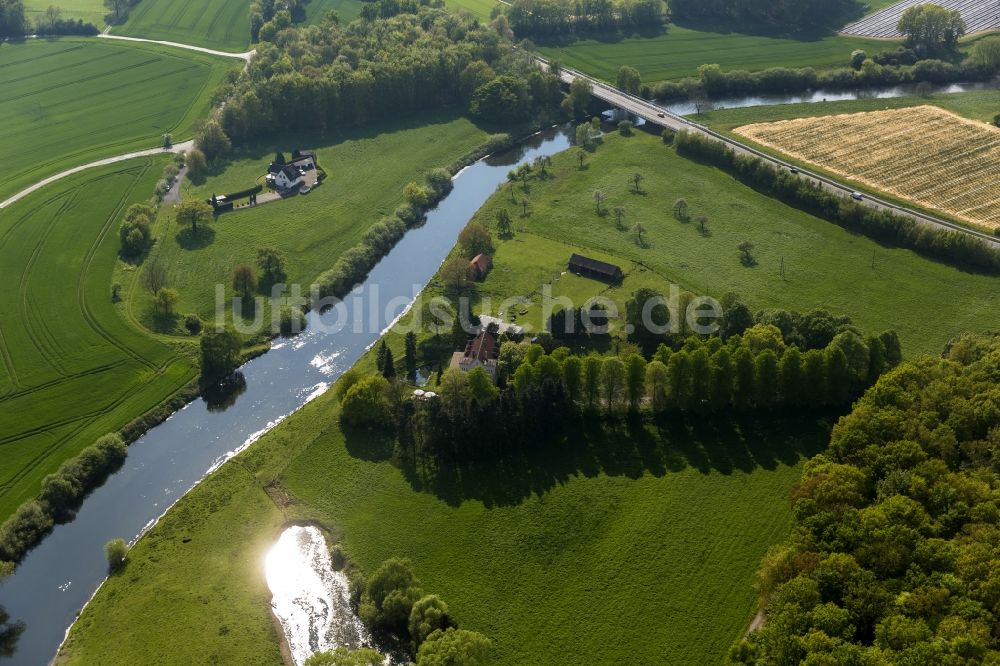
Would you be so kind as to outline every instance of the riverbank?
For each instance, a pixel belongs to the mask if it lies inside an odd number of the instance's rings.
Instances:
[[[788,493],[799,474],[798,461],[825,446],[828,425],[795,415],[655,425],[600,427],[583,423],[508,464],[446,468],[433,475],[393,465],[392,443],[370,432],[342,429],[334,394],[328,391],[263,437],[180,501],[129,554],[137,573],[109,579],[74,627],[61,655],[69,663],[130,663],[166,653],[162,646],[180,632],[205,651],[187,647],[177,662],[235,650],[272,654],[277,644],[269,619],[261,612],[262,553],[275,538],[277,521],[314,520],[330,527],[352,561],[368,572],[387,557],[408,556],[424,584],[445,596],[461,625],[494,639],[496,664],[583,662],[598,653],[613,661],[638,653],[685,663],[718,662],[758,610],[751,582],[763,552],[787,529]],[[654,136],[608,137],[580,170],[575,152],[556,153],[549,168],[552,179],[530,179],[531,216],[515,219],[515,237],[502,242],[494,270],[480,294],[498,296],[525,292],[530,281],[548,273],[567,242],[614,256],[664,262],[664,273],[689,276],[682,285],[700,287],[709,276],[743,286],[743,296],[756,305],[818,307],[839,290],[845,294],[830,310],[843,315],[845,299],[899,304],[880,320],[862,312],[868,330],[892,325],[923,296],[901,293],[916,270],[931,270],[921,289],[955,278],[932,277],[936,265],[904,251],[888,251],[868,278],[870,253],[849,233],[754,194],[713,169],[679,159]],[[630,225],[640,220],[648,228],[645,248],[595,212],[591,194],[596,187],[608,193],[608,206],[624,201]],[[680,195],[686,196],[694,212],[708,214],[710,235],[657,213]],[[485,206],[474,217],[492,227],[497,208],[509,205],[509,193],[484,184]],[[733,239],[750,233],[763,253],[759,268],[741,267]],[[391,284],[402,263],[389,256],[370,278],[370,284]],[[122,646],[112,627],[128,619],[136,647]],[[771,274],[781,250],[790,258],[787,279]],[[642,195],[629,192],[629,173],[647,173]],[[819,245],[834,258],[813,277]],[[356,365],[370,371],[375,356],[369,352]],[[402,340],[390,337],[395,358],[402,358]],[[177,606],[165,624],[158,608]],[[244,609],[234,629],[229,608]],[[232,581],[234,562],[245,579]],[[226,617],[226,634],[213,618]],[[441,207],[462,202],[453,195]],[[418,232],[434,229],[434,218]],[[208,597],[191,590],[216,590]]]

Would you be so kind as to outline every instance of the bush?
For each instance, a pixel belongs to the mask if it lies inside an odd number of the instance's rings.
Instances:
[[[186,330],[192,335],[196,335],[202,330],[202,323],[199,317],[195,314],[190,314],[185,317],[184,325]]]
[[[443,631],[439,630],[432,633],[421,646],[417,654],[416,666],[485,666],[489,661],[491,642],[485,637],[475,632],[450,628]]]
[[[359,427],[382,426],[388,425],[390,409],[387,394],[389,385],[387,380],[379,374],[371,374],[359,380],[346,390],[341,404],[343,420],[350,425]]]
[[[0,528],[0,560],[19,561],[30,548],[37,544],[53,525],[53,520],[38,501],[32,500],[21,505],[15,512]]]
[[[408,629],[408,623],[414,603],[423,596],[419,584],[413,573],[409,560],[401,559],[389,559],[382,563],[379,567],[368,579],[360,601],[359,612],[360,617],[372,630],[392,633],[398,636],[406,636]]]
[[[104,549],[105,554],[108,564],[109,570],[113,572],[120,570],[124,565],[128,551],[128,544],[122,538],[117,538],[109,541],[105,544]]]
[[[340,544],[334,544],[330,549],[331,565],[334,571],[342,571],[346,565],[347,559]]]
[[[280,310],[279,326],[280,332],[283,336],[290,337],[298,334],[305,330],[307,323],[307,318],[300,308],[285,305]]]
[[[408,623],[409,632],[415,651],[424,642],[431,633],[438,630],[444,630],[454,625],[449,613],[448,605],[436,595],[426,595],[413,604]]]
[[[210,329],[203,334],[200,343],[201,373],[203,382],[209,382],[230,375],[239,367],[241,358],[242,340],[236,332],[229,329],[221,331]]]

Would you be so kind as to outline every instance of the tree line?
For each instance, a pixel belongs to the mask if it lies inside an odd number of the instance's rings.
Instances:
[[[667,7],[663,0],[514,0],[504,11],[510,27],[518,36],[542,36],[593,31],[609,31],[633,28],[662,26],[668,19]]]
[[[62,19],[60,8],[51,4],[34,23],[27,16],[23,0],[0,0],[0,36],[18,37],[31,33],[49,35],[95,35],[99,33],[98,27],[91,23],[76,19]]]
[[[731,410],[826,408],[846,405],[901,359],[898,337],[892,332],[865,337],[847,322],[828,329],[825,325],[837,320],[822,312],[814,315],[817,326],[810,330],[812,317],[776,312],[759,313],[761,322],[727,336],[687,337],[662,343],[648,357],[637,343],[620,344],[616,354],[573,354],[568,347],[504,340],[496,367],[497,382],[481,367],[466,373],[454,368],[441,374],[435,400],[412,400],[407,385],[378,374],[364,375],[349,373],[338,386],[342,418],[349,427],[382,427],[394,432],[404,455],[435,459],[470,459],[502,455],[506,448],[526,445],[544,435],[559,433],[567,423],[582,416],[613,419],[642,414],[654,417],[675,412],[704,415]],[[722,331],[740,330],[744,316],[740,309]],[[796,323],[809,332],[812,342],[825,342],[820,348],[811,348]],[[766,321],[782,322],[788,329],[787,337],[777,325]]]
[[[760,567],[759,580],[765,619],[762,626],[734,645],[728,657],[731,664],[986,664],[1000,661],[1000,638],[995,629],[1000,610],[1000,520],[996,490],[1000,485],[1000,414],[996,375],[1000,362],[1000,336],[966,335],[950,342],[941,358],[928,357],[905,363],[883,377],[834,428],[829,449],[809,461],[791,495],[794,519],[791,537],[768,553]]]
[[[316,129],[358,124],[461,103],[475,116],[491,122],[512,123],[557,116],[562,97],[557,76],[541,70],[528,53],[514,49],[508,37],[468,16],[456,16],[438,8],[418,7],[417,12],[370,20],[360,19],[345,27],[328,20],[324,25],[300,27],[288,25],[273,42],[263,37],[248,71],[227,86],[221,121],[225,135],[240,140],[271,133],[288,126]]]
[[[882,86],[921,83],[941,84],[959,81],[977,81],[988,80],[1000,70],[1000,63],[975,56],[976,47],[972,55],[960,64],[934,59],[924,59],[910,63],[906,50],[886,51],[870,57],[864,52],[855,52],[855,66],[827,69],[818,71],[810,67],[802,68],[775,67],[753,72],[742,70],[723,71],[718,64],[705,64],[698,68],[698,78],[689,77],[678,81],[664,81],[643,89],[646,97],[670,100],[697,99],[760,93],[793,93],[819,89],[853,89],[869,86]]]
[[[54,524],[71,521],[86,495],[103,483],[107,477],[121,466],[127,456],[127,446],[119,434],[107,434],[72,458],[64,462],[56,472],[48,475],[42,480],[41,489],[37,498],[24,503],[0,527],[0,561],[17,562],[47,534]]]
[[[920,223],[910,217],[885,210],[866,206],[824,190],[810,179],[795,175],[758,157],[738,154],[722,142],[698,133],[680,131],[674,140],[679,154],[711,163],[732,173],[744,182],[786,203],[846,228],[866,235],[878,241],[911,249],[922,255],[965,269],[993,274],[1000,273],[1000,252],[982,240],[966,233]]]

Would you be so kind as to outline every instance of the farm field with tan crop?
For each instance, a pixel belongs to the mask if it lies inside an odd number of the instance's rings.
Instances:
[[[747,125],[733,130],[736,134],[797,159],[814,164],[838,175],[971,224],[991,229],[1000,228],[1000,129],[930,106],[800,119]]]

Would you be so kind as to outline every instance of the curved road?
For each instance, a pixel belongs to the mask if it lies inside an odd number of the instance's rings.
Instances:
[[[684,130],[701,133],[724,143],[736,152],[757,157],[781,168],[791,169],[794,165],[719,133],[709,128],[672,113],[666,109],[636,96],[621,91],[608,84],[575,70],[563,68],[560,73],[561,80],[568,84],[579,78],[587,80],[592,85],[592,93],[595,97],[656,125],[677,131]],[[863,200],[867,205],[907,216],[920,223],[970,234],[992,245],[1000,245],[1000,238],[984,232],[980,232],[961,225],[908,208],[899,206],[880,198],[865,193]],[[815,180],[825,189],[844,197],[849,197],[856,189],[827,177],[800,169],[801,176]],[[538,61],[546,67],[548,62],[539,56]]]
[[[137,151],[102,159],[63,171],[43,179],[26,188],[0,203],[0,209],[6,208],[25,197],[47,185],[82,171],[136,158],[165,153],[173,153],[186,152],[194,147],[193,139],[172,145],[171,149],[156,148]],[[97,36],[98,38],[119,40],[123,41],[156,44],[218,56],[243,60],[248,66],[256,51],[252,50],[242,53],[234,53],[215,50],[181,43],[120,36],[103,33]]]
[[[0,203],[0,209],[6,208],[21,199],[49,184],[79,172],[90,169],[136,158],[159,154],[185,152],[194,147],[193,139],[184,142],[175,144],[170,149],[162,148],[148,149],[124,154],[99,160],[72,168],[48,177],[32,185]]]

